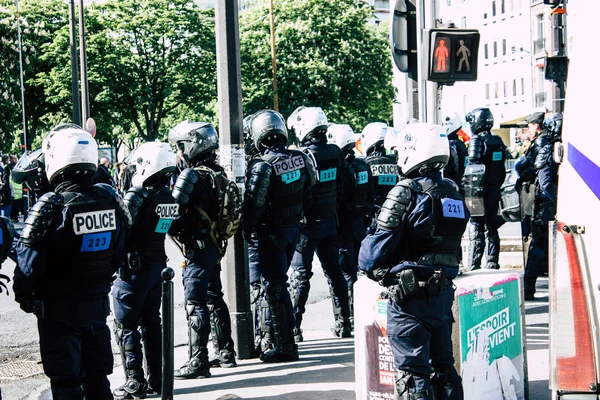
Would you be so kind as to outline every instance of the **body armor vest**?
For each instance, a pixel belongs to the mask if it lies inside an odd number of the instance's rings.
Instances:
[[[308,181],[308,176],[306,164],[309,160],[299,151],[289,150],[286,158],[281,154],[270,154],[264,155],[260,158],[272,167],[273,173],[271,179],[271,187],[269,199],[263,215],[261,219],[268,222],[269,225],[277,227],[288,226],[297,226],[302,216],[304,191]]]
[[[114,274],[113,251],[115,244],[119,218],[121,224],[119,228],[123,233],[124,223],[117,209],[118,206],[102,188],[94,187],[93,189],[84,193],[74,192],[66,192],[62,193],[65,200],[64,207],[70,217],[63,223],[64,229],[71,233],[69,241],[65,241],[64,246],[49,249],[48,259],[60,270],[55,276],[60,280],[70,280],[75,288],[82,288],[105,285],[110,283]]]
[[[148,263],[165,262],[167,258],[165,251],[165,237],[171,225],[172,221],[179,213],[179,207],[165,185],[159,185],[161,186],[148,188],[148,196],[141,207],[143,214],[139,216],[132,229],[128,251],[137,251],[144,261]]]
[[[483,162],[486,166],[485,185],[494,185],[499,186],[503,184],[506,175],[505,164],[505,147],[500,136],[490,134],[479,136],[485,143],[485,150],[483,156]]]
[[[307,216],[318,219],[331,217],[337,215],[337,208],[338,204],[337,194],[340,163],[342,159],[341,151],[337,146],[324,143],[317,143],[304,150],[305,153],[310,153],[316,162],[317,183],[312,187],[313,201],[312,207],[306,212]]]
[[[352,162],[345,160],[345,166],[350,175],[351,181],[350,187],[344,187],[343,206],[346,211],[353,211],[366,209],[368,205],[367,201],[369,182],[369,166],[363,159],[354,159]]]
[[[380,207],[382,206],[389,191],[395,186],[398,181],[398,173],[397,175],[398,167],[395,157],[387,155],[373,155],[366,158],[366,162],[370,166],[374,182],[375,200],[375,204]]]
[[[456,189],[453,183],[445,179],[439,183],[420,181],[424,192],[432,199],[432,222],[431,227],[426,237],[407,237],[407,246],[408,252],[405,260],[414,261],[421,265],[437,266],[458,267],[459,263],[457,254],[461,246],[462,236],[466,228],[469,218],[465,202],[462,196]]]

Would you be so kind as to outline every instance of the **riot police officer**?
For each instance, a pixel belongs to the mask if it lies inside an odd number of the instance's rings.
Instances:
[[[294,340],[294,316],[287,281],[287,273],[299,236],[299,227],[304,211],[311,203],[311,187],[315,180],[313,167],[307,156],[298,151],[286,149],[288,135],[283,117],[277,112],[270,110],[262,110],[253,115],[249,124],[255,146],[262,154],[250,166],[247,177],[244,204],[244,235],[248,241],[254,244],[256,252],[256,261],[259,266],[264,284],[265,301],[260,302],[262,321],[266,320],[269,313],[269,327],[264,324],[260,326],[263,341],[260,358],[263,362],[277,362],[294,361],[298,359],[298,350]]]
[[[93,184],[93,177],[97,167],[98,151],[97,143],[89,133],[73,125],[62,125],[50,132],[43,142],[46,175],[54,191],[44,194],[32,208],[26,221],[16,250],[18,261],[14,278],[15,298],[23,310],[37,314],[41,356],[45,373],[50,379],[53,399],[113,399],[107,377],[113,370],[113,357],[110,342],[110,331],[105,321],[109,313],[108,295],[114,275],[125,259],[125,240],[131,221],[129,212],[113,188],[104,184]]]
[[[506,147],[500,137],[491,133],[494,121],[491,111],[487,108],[478,108],[467,114],[466,119],[470,125],[473,136],[469,144],[469,165],[481,165],[485,167],[485,172],[483,180],[483,215],[472,216],[469,231],[469,251],[470,263],[469,270],[479,269],[485,248],[485,231],[487,230],[488,247],[487,252],[487,263],[486,268],[499,269],[500,238],[498,231],[501,222],[498,213],[501,190],[501,186],[505,179],[506,172],[504,164],[507,152]],[[476,191],[466,185],[474,185],[474,179],[464,179],[465,192]]]
[[[363,159],[356,158],[354,151],[355,144],[354,133],[350,126],[345,124],[331,124],[327,132],[329,142],[338,146],[344,155],[344,167],[340,172],[344,190],[340,204],[339,221],[339,248],[340,264],[349,289],[350,321],[352,328],[354,319],[353,314],[353,286],[357,279],[358,265],[358,253],[360,245],[366,234],[367,225],[366,221],[371,219],[374,211],[374,190],[373,179],[370,167]]]
[[[464,194],[464,190],[462,187],[463,182],[462,182],[465,170],[465,167],[468,156],[468,151],[466,146],[463,141],[459,138],[458,133],[462,128],[462,122],[457,113],[452,118],[447,120],[447,125],[446,133],[448,138],[450,149],[450,155],[448,163],[444,169],[443,173],[445,177],[450,179],[457,184],[462,194]]]
[[[382,206],[390,189],[397,183],[397,173],[396,156],[387,154],[383,144],[388,131],[387,123],[369,123],[364,128],[361,134],[360,143],[366,155],[366,162],[370,167],[373,175],[375,195],[375,205],[379,208]]]
[[[341,199],[343,185],[340,172],[344,164],[342,152],[337,146],[327,143],[326,133],[328,124],[327,119],[322,109],[318,107],[302,107],[296,109],[288,119],[288,127],[293,130],[303,146],[302,151],[312,159],[316,167],[317,181],[313,189],[313,204],[305,213],[307,221],[292,260],[293,275],[292,282],[295,323],[294,334],[297,341],[303,341],[301,324],[310,288],[310,279],[312,275],[312,262],[316,251],[330,288],[332,298],[335,324],[332,330],[336,337],[351,337],[351,329],[349,317],[348,287],[339,264],[339,254],[336,244],[338,220],[338,204]]]
[[[396,370],[396,399],[433,399],[433,389],[437,392],[438,399],[463,400],[462,382],[454,366],[451,335],[452,329],[452,306],[454,295],[452,280],[459,273],[457,253],[469,218],[469,212],[457,187],[451,180],[442,178],[440,171],[447,162],[449,154],[448,142],[442,126],[417,123],[409,125],[399,133],[396,148],[401,179],[390,191],[378,215],[376,232],[363,240],[359,256],[359,267],[370,278],[388,287],[390,298],[388,305],[387,334],[393,353]]]
[[[554,143],[561,139],[562,127],[562,114],[555,113],[544,119],[542,126],[546,143],[539,149],[534,162],[534,167],[536,172],[535,187],[535,198],[531,229],[532,240],[530,244],[524,278],[525,299],[533,301],[537,277],[548,268],[548,222],[555,219],[558,176],[558,165],[553,158]]]
[[[167,143],[149,142],[138,147],[129,167],[135,169],[131,182],[133,186],[128,191],[124,200],[133,219],[132,233],[126,245],[127,255],[127,265],[120,270],[112,291],[115,317],[114,324],[115,339],[121,350],[126,380],[125,384],[113,391],[115,399],[143,398],[149,393],[160,393],[162,384],[162,345],[161,334],[162,330],[160,314],[162,281],[161,272],[166,266],[167,257],[164,244],[165,238],[172,221],[178,214],[178,206],[171,194],[168,185],[171,174],[176,171],[176,156]],[[147,380],[144,373],[142,354],[142,339],[143,340],[148,376]],[[137,327],[141,325],[141,335]]]
[[[16,235],[16,233],[12,221],[8,218],[0,216],[0,270],[3,263],[8,257],[12,247],[13,239]],[[7,287],[3,281],[10,282],[10,278],[6,275],[0,273],[0,294],[3,290],[7,291]],[[0,394],[1,397],[1,391]]]
[[[217,179],[224,179],[224,170],[217,164],[218,134],[214,127],[208,123],[184,121],[173,128],[169,133],[168,142],[176,144],[180,156],[179,165],[186,168],[181,171],[173,189],[173,196],[180,207],[180,216],[173,221],[169,233],[180,244],[185,260],[183,271],[183,279],[186,313],[188,322],[189,360],[179,369],[175,371],[175,379],[205,378],[211,377],[207,345],[211,329],[217,336],[218,365],[231,367],[236,365],[233,339],[231,337],[231,324],[228,307],[224,301],[220,276],[220,260],[224,253],[226,243],[217,233],[215,223],[220,217],[220,211],[224,206],[223,201],[227,198],[216,185]]]

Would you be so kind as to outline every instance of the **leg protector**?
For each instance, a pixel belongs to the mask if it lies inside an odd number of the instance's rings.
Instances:
[[[436,400],[464,400],[464,392],[462,383],[462,379],[459,375],[454,366],[449,366],[441,373],[435,373],[432,379],[432,387],[436,395]]]
[[[313,273],[307,274],[301,272],[293,271],[290,282],[290,288],[293,308],[295,313],[295,327],[300,329],[303,315],[305,311],[305,306],[308,299],[310,288],[310,278]]]
[[[275,347],[274,339],[272,329],[272,322],[271,313],[269,308],[269,304],[265,294],[260,300],[260,314],[259,329],[261,334],[260,341],[260,352],[262,353],[266,351]]]
[[[470,223],[468,228],[469,238],[469,243],[468,250],[469,260],[470,264],[468,270],[470,271],[475,270],[480,268],[481,262],[483,255],[485,243],[485,235],[482,228],[479,224]]]
[[[349,309],[349,304],[346,305],[342,304],[342,299],[336,295],[332,280],[330,278],[326,278],[329,284],[329,289],[332,301],[333,310],[334,316],[334,327],[331,328],[332,333],[337,337],[347,338],[348,337],[352,337],[352,331],[349,316],[345,316],[344,309],[347,308]],[[349,314],[349,311],[346,312]]]
[[[266,363],[275,362],[294,361],[298,360],[298,350],[294,340],[291,327],[287,326],[288,313],[282,299],[282,292],[287,289],[283,286],[266,283],[266,298],[269,308],[271,319],[271,328],[274,347],[262,353],[260,359]]]
[[[349,309],[350,313],[349,317],[350,327],[353,332],[354,330],[354,294],[353,287],[354,283],[348,285],[348,293]]]
[[[220,319],[218,314],[215,310],[215,305],[210,303],[208,305],[210,314],[211,336],[215,354],[209,359],[210,366],[228,368],[237,366],[235,359],[235,352],[227,348],[228,341],[226,339],[222,327],[223,322]]]
[[[179,369],[175,370],[174,375],[175,379],[182,379],[205,378],[211,376],[208,358],[208,353],[207,349],[201,340],[201,335],[200,331],[201,327],[200,317],[196,315],[192,315],[192,311],[188,311],[188,320],[189,360]]]
[[[162,389],[162,327],[159,325],[154,325],[150,326],[142,326],[142,337],[144,344],[144,350],[147,367],[147,380],[149,387],[148,394],[160,394]]]

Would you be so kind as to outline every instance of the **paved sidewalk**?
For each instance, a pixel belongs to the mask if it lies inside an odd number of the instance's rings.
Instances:
[[[300,360],[296,362],[273,364],[265,364],[258,359],[240,360],[237,368],[211,368],[212,377],[204,379],[175,380],[174,399],[192,399],[215,400],[227,395],[234,395],[244,399],[303,400],[313,399],[346,400],[355,399],[354,386],[354,340],[335,338],[329,330],[324,328],[333,323],[333,313],[330,299],[307,306],[303,327],[305,341],[299,344]],[[175,368],[180,367],[187,360],[188,354],[187,346],[175,347]],[[116,388],[124,382],[123,368],[117,367],[110,377],[111,387]],[[160,396],[151,396],[147,398],[160,398]]]

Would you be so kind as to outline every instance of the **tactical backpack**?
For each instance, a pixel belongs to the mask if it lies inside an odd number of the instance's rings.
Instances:
[[[229,180],[224,172],[216,171],[204,166],[199,166],[194,168],[198,173],[204,173],[210,177],[212,188],[216,189],[218,202],[217,207],[218,211],[216,221],[213,221],[206,212],[197,205],[195,205],[195,209],[210,223],[211,229],[211,237],[223,256],[225,249],[226,241],[235,235],[241,224],[241,200],[239,190],[237,186],[233,181]]]

